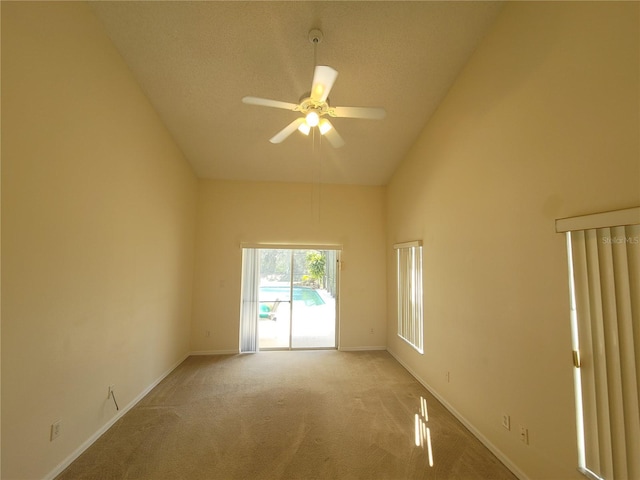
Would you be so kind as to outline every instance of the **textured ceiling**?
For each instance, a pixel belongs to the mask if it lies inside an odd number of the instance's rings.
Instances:
[[[400,161],[404,157],[500,10],[501,2],[347,2],[250,2],[192,1],[115,2],[101,1],[90,3],[107,32],[198,175],[202,178],[379,185],[386,184]],[[307,38],[312,27],[321,29],[325,38],[316,48],[317,64],[329,65],[340,72],[329,97],[332,106],[380,106],[388,110],[385,120],[337,119],[331,120],[347,145],[335,150],[318,135],[305,137],[297,131],[282,144],[270,144],[269,139],[298,116],[296,112],[242,104],[241,97],[249,95],[297,103],[302,95],[310,90],[314,66],[314,46]]]

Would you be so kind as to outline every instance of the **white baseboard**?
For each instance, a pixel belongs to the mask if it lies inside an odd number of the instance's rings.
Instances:
[[[491,442],[471,423],[440,395],[425,381],[392,351],[388,349],[386,350],[423,386],[483,444],[520,480],[529,480],[528,476],[523,472],[499,449]]]
[[[112,426],[150,392],[156,386],[183,362],[189,355],[188,353],[167,370],[128,404],[117,412],[115,416],[111,419],[83,443],[71,454],[50,472],[45,476],[43,480],[52,480],[61,473]]]
[[[196,356],[203,355],[233,355],[241,353],[237,349],[235,350],[204,350],[194,351],[190,352],[190,355]]]
[[[372,346],[350,347],[342,347],[342,346],[337,349],[340,351],[376,351],[387,350],[387,346]]]

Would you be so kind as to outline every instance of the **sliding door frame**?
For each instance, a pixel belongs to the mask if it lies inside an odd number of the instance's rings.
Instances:
[[[254,250],[312,250],[325,251],[330,250],[336,252],[335,285],[335,295],[334,346],[330,347],[293,347],[293,298],[292,293],[290,296],[291,300],[289,304],[290,313],[289,318],[289,342],[287,347],[279,347],[259,348],[259,338],[256,338],[256,351],[293,350],[330,350],[339,349],[339,342],[340,338],[339,334],[340,320],[339,316],[340,292],[340,277],[342,245],[338,244],[282,244],[260,243],[246,243],[242,242],[240,246],[244,253],[245,249]],[[240,326],[240,344],[246,343],[246,339],[243,338],[242,333],[245,329],[243,323],[246,320],[241,311]],[[293,288],[293,253],[291,259],[290,287]],[[244,263],[241,269],[245,269]],[[240,295],[244,297],[244,291]]]

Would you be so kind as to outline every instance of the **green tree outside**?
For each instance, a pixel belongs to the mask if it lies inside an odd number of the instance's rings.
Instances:
[[[308,251],[306,255],[307,270],[309,274],[309,277],[313,280],[315,284],[315,288],[322,287],[325,274],[326,260],[324,253],[315,251]]]

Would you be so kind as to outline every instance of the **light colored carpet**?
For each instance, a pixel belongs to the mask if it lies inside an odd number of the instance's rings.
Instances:
[[[386,352],[344,352],[328,351],[261,352],[256,354],[225,356],[192,356],[185,361],[59,476],[57,480],[120,479],[403,479],[516,479],[513,475],[395,360]],[[433,466],[429,465],[428,445],[415,446],[414,429],[416,412],[428,428],[432,440]],[[428,419],[421,412],[421,398],[426,400]]]

